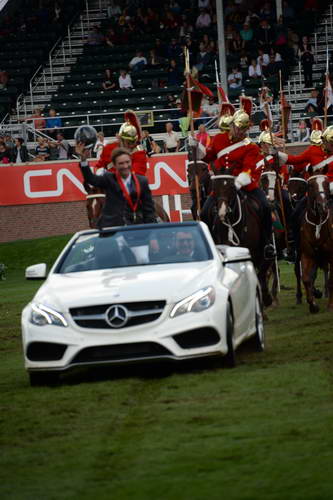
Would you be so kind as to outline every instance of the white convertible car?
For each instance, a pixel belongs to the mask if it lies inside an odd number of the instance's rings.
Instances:
[[[215,246],[207,227],[203,222],[180,223],[151,224],[82,231],[74,235],[57,259],[44,283],[22,313],[22,329],[25,364],[32,385],[54,383],[62,372],[74,367],[118,364],[157,360],[181,360],[206,356],[223,356],[226,366],[235,365],[234,349],[242,342],[251,337],[251,343],[256,350],[264,350],[264,332],[261,305],[261,292],[248,249],[225,246]],[[46,278],[46,264],[36,264],[25,269],[28,280]]]

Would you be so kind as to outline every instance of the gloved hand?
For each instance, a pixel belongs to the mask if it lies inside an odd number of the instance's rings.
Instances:
[[[281,164],[285,164],[287,161],[288,155],[286,153],[282,152],[278,152],[279,159]]]
[[[198,145],[198,140],[194,137],[191,135],[189,135],[188,139],[188,143],[190,147],[197,147]]]
[[[252,180],[249,174],[245,172],[242,172],[236,177],[235,182],[235,186],[238,191],[240,188],[250,184]]]

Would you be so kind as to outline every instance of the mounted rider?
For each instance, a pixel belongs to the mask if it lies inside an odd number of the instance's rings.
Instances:
[[[240,109],[227,118],[226,115],[222,115],[220,122],[224,121],[230,129],[215,135],[210,146],[206,150],[202,145],[198,145],[198,152],[202,159],[207,163],[214,162],[215,167],[214,170],[215,174],[228,173],[235,176],[235,185],[237,189],[256,201],[259,206],[263,232],[264,252],[266,258],[270,259],[274,257],[274,248],[271,243],[272,239],[272,223],[271,208],[267,200],[265,193],[259,188],[260,170],[256,166],[260,152],[259,148],[247,135],[251,122],[250,118],[252,107],[252,99],[241,95],[240,102]],[[214,195],[212,193],[208,198],[202,210],[201,217],[203,221],[208,221],[208,215],[211,208],[215,203]]]
[[[95,169],[103,168],[112,170],[112,159],[111,159],[113,150],[120,147],[123,147],[127,149],[131,152],[132,166],[132,170],[135,174],[142,175],[146,175],[147,169],[148,157],[145,151],[140,144],[142,137],[142,133],[140,123],[135,112],[131,110],[127,110],[124,115],[125,121],[121,126],[118,135],[118,140],[104,146],[101,156],[95,167]]]
[[[294,239],[291,230],[288,225],[291,221],[293,210],[290,198],[287,190],[283,186],[288,183],[289,171],[286,164],[280,164],[279,158],[277,155],[277,148],[283,147],[284,141],[271,132],[268,119],[263,119],[260,124],[260,128],[262,131],[258,138],[258,143],[260,150],[260,155],[257,162],[256,167],[260,169],[262,174],[266,171],[272,171],[279,175],[281,180],[280,184],[281,190],[281,195],[285,217],[287,225],[286,229],[289,249],[289,257],[293,259],[293,253],[292,249],[294,244]]]

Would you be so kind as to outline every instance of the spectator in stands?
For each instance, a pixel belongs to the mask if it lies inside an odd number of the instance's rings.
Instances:
[[[169,61],[174,60],[178,61],[182,57],[183,53],[182,49],[178,42],[176,38],[172,38],[167,50],[167,53]]]
[[[283,11],[283,16],[284,22],[288,25],[295,17],[295,13],[294,9],[291,5],[287,4],[289,3],[285,0],[283,2],[283,8],[282,13]]]
[[[203,42],[200,42],[199,47],[199,51],[197,55],[196,62],[195,66],[198,71],[203,71],[207,66],[213,62],[213,58],[211,53],[207,48]]]
[[[240,36],[242,40],[242,47],[246,50],[251,50],[252,42],[254,34],[253,30],[248,23],[244,23],[243,28],[240,32]]]
[[[168,85],[171,86],[177,86],[181,85],[182,81],[182,75],[179,70],[178,68],[177,61],[174,59],[170,59],[170,64],[168,70]]]
[[[268,21],[274,21],[275,17],[275,15],[274,11],[270,2],[265,2],[259,12],[259,17]]]
[[[251,62],[251,63],[248,67],[248,74],[250,78],[256,79],[260,78],[262,74],[260,65],[257,63],[256,59],[252,59]]]
[[[12,158],[13,163],[24,163],[29,161],[29,154],[26,146],[23,139],[24,138],[18,137],[15,140],[15,146],[13,150],[13,160]]]
[[[313,83],[313,78],[312,78],[314,59],[313,53],[311,52],[311,48],[310,44],[305,44],[300,46],[300,55],[301,53],[300,59],[303,71],[304,81],[304,88],[308,88],[312,87]],[[305,38],[307,37],[302,37]]]
[[[182,39],[186,38],[191,36],[194,30],[193,26],[184,14],[182,17],[182,24],[179,31],[179,38]]]
[[[50,108],[49,113],[49,118],[46,119],[45,128],[47,128],[46,133],[53,138],[55,138],[58,132],[59,128],[63,127],[62,126],[62,122],[60,117],[57,117],[56,111],[54,108]]]
[[[109,28],[106,33],[105,36],[105,42],[109,47],[113,47],[119,43],[119,39],[114,29],[113,28]]]
[[[167,107],[172,109],[176,108],[177,101],[175,96],[171,94],[168,94],[167,97]]]
[[[47,161],[50,155],[50,150],[47,143],[46,139],[42,137],[38,137],[37,140],[37,146],[35,150],[35,154],[36,154],[34,161]]]
[[[121,14],[121,9],[117,2],[116,2],[113,0],[109,0],[107,9],[107,13],[108,17],[114,19],[118,19]]]
[[[215,102],[215,98],[214,96],[210,96],[209,98],[208,96],[208,100],[206,99],[202,107],[203,115],[204,116],[213,117],[218,115],[219,111],[219,105]]]
[[[269,55],[272,56],[274,56],[274,61],[277,62],[277,63],[282,61],[282,57],[281,57],[280,53],[279,53],[272,47],[269,51]]]
[[[198,8],[201,9],[209,9],[210,7],[210,0],[198,0]]]
[[[316,107],[311,104],[309,104],[305,107],[305,111],[308,117],[313,118],[317,116],[318,115],[318,111]]]
[[[92,31],[89,33],[85,43],[88,45],[92,46],[101,45],[104,41],[104,36],[99,27],[98,26],[94,26]]]
[[[161,39],[157,38],[156,38],[154,47],[155,53],[158,57],[165,58],[167,54],[166,48],[162,42]]]
[[[4,142],[0,142],[0,165],[2,166],[10,164],[12,161],[12,157],[11,153],[5,145]]]
[[[116,89],[116,83],[113,78],[113,75],[110,69],[106,69],[104,79],[102,83],[102,87],[105,91],[112,90]]]
[[[207,29],[211,26],[212,20],[210,15],[209,14],[207,9],[201,7],[200,12],[195,24],[196,28],[200,30],[203,29]]]
[[[29,117],[27,117],[23,119],[20,120],[23,121],[32,121],[32,125],[36,130],[40,130],[45,129],[46,125],[46,121],[42,115],[41,112],[40,108],[35,108],[33,114]]]
[[[5,134],[3,138],[3,141],[5,145],[8,150],[12,151],[15,145],[14,140],[10,134]]]
[[[166,133],[164,139],[164,152],[178,152],[180,144],[179,137],[178,133],[173,131],[173,125],[171,122],[167,122],[169,123],[166,123]]]
[[[270,77],[275,76],[279,74],[279,68],[278,64],[275,59],[275,55],[270,55],[270,61],[268,65],[264,68],[264,73],[266,77]]]
[[[232,71],[228,76],[228,84],[230,89],[234,89],[241,88],[242,84],[242,74],[239,70],[238,66],[234,66],[232,69]]]
[[[309,140],[311,131],[311,127],[310,120],[308,119],[301,119],[298,126],[297,131],[297,140],[299,141],[306,142]]]
[[[149,134],[149,131],[146,129],[143,130],[143,134],[142,143],[143,147],[149,156],[151,156],[155,153],[158,153],[162,150]]]
[[[318,105],[318,99],[319,93],[318,89],[315,89],[311,90],[310,98],[308,100],[305,104],[305,109],[306,109],[308,105],[312,105],[317,111]]]
[[[246,51],[244,50],[245,49],[241,50],[239,61],[239,64],[241,71],[247,72],[248,71],[249,63],[249,58]]]
[[[104,147],[107,143],[105,139],[104,134],[103,132],[98,132],[97,135],[97,140],[95,145],[93,149],[93,151],[95,154],[97,159],[99,159],[103,150]]]
[[[147,60],[143,55],[142,51],[138,50],[137,52],[136,50],[136,56],[132,58],[130,62],[129,63],[129,68],[133,71],[141,71],[146,65],[147,67]]]
[[[293,56],[296,56],[298,52],[299,44],[299,37],[297,33],[290,28],[288,28],[288,46],[292,51]]]
[[[65,139],[63,133],[59,130],[56,137],[57,141],[56,143],[58,151],[58,159],[61,160],[65,160],[69,159],[70,153],[70,146],[69,142]]]
[[[265,49],[267,51],[272,44],[273,40],[274,33],[272,28],[266,19],[262,19],[259,27],[256,34],[256,41],[258,41],[259,45]]]
[[[269,54],[265,52],[263,48],[259,48],[258,51],[257,64],[259,64],[261,68],[262,69],[266,67],[269,63],[270,62],[269,55]]]
[[[7,84],[9,79],[9,76],[7,71],[3,69],[0,69],[0,90],[4,90],[7,88]]]
[[[230,42],[230,46],[229,44],[230,49],[230,53],[235,54],[239,53],[242,51],[243,45],[243,41],[241,37],[239,32],[235,32],[233,38]]]
[[[211,141],[211,139],[208,133],[204,124],[200,124],[198,128],[198,132],[196,134],[196,140],[200,143],[206,148],[208,147]]]
[[[120,70],[119,83],[119,88],[122,89],[130,89],[133,87],[131,77],[127,72],[127,71],[123,69],[124,70]]]
[[[162,65],[163,61],[163,59],[157,55],[155,49],[151,49],[149,52],[148,60],[147,61],[147,65],[150,67],[155,68]]]

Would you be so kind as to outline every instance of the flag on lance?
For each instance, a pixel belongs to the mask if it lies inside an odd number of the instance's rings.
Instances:
[[[329,75],[330,74],[326,74],[326,84],[325,88],[326,98],[326,108],[329,108],[332,104],[333,106],[333,91],[331,81]]]

